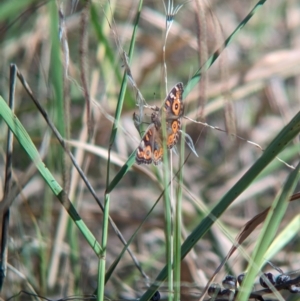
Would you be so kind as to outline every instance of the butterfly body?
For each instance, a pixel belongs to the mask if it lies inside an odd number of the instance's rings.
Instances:
[[[183,83],[177,83],[171,90],[167,96],[162,107],[160,109],[156,107],[151,115],[151,123],[147,129],[137,150],[136,155],[136,162],[139,164],[152,164],[158,165],[162,161],[163,153],[163,131],[162,127],[164,122],[166,129],[166,144],[168,149],[172,149],[178,141],[181,127],[181,117],[183,116],[184,110],[182,99],[183,87]]]

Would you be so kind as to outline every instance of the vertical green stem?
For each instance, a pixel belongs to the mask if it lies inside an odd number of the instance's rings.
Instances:
[[[104,211],[103,215],[102,234],[102,250],[100,254],[98,266],[98,286],[97,301],[103,301],[104,297],[105,277],[106,252],[107,242],[108,228],[110,201],[110,194],[106,192],[105,195]],[[116,109],[115,117],[110,138],[108,155],[107,168],[106,187],[109,188],[110,178],[110,152],[112,147],[114,143],[117,132],[123,106],[124,100],[127,84],[127,75],[125,70],[124,74],[120,92]],[[129,63],[132,59],[135,42],[136,33],[142,7],[143,1],[144,0],[140,0],[133,32],[129,52]]]
[[[180,301],[180,294],[181,272],[181,232],[182,216],[181,211],[182,213],[182,189],[184,161],[184,147],[185,145],[183,137],[182,137],[180,153],[179,174],[178,186],[176,196],[176,205],[175,218],[174,241],[175,256],[174,259],[174,280],[175,284],[174,293],[174,301]],[[182,130],[185,131],[185,128]]]
[[[107,240],[108,226],[109,214],[109,210],[110,196],[108,193],[105,197],[104,209],[103,218],[103,229],[101,245],[102,245],[102,251],[100,255],[98,269],[99,267],[98,278],[98,289],[97,300],[99,301],[103,301],[104,297],[105,279],[105,270],[106,260]]]
[[[170,172],[171,165],[168,160],[168,150],[166,145],[167,137],[165,116],[163,113],[162,118],[162,122],[163,142],[164,140],[163,147],[163,181],[164,193],[165,215],[165,225],[166,247],[167,270],[168,278],[168,300],[171,301],[173,300],[173,249],[174,251],[173,244],[172,217],[172,211],[169,186]]]

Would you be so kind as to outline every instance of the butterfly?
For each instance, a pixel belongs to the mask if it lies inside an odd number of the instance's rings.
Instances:
[[[181,127],[181,118],[184,113],[184,108],[182,100],[183,88],[183,83],[177,83],[170,91],[165,100],[161,108],[156,107],[151,115],[151,123],[147,129],[136,152],[136,160],[137,164],[152,164],[157,165],[162,162],[163,154],[163,137],[162,122],[165,122],[166,130],[166,137],[167,139],[166,144],[168,149],[172,149],[176,144],[178,140]]]

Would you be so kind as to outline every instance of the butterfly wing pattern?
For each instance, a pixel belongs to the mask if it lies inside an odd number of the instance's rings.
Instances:
[[[178,83],[171,89],[160,110],[154,110],[151,116],[151,120],[152,122],[147,129],[136,152],[136,160],[137,164],[152,164],[158,165],[162,161],[163,153],[163,147],[162,143],[163,139],[162,128],[162,122],[166,122],[166,127],[167,139],[166,143],[168,149],[172,149],[178,141],[180,135],[181,123],[181,118],[184,113],[184,108],[182,100],[183,88],[183,83]]]

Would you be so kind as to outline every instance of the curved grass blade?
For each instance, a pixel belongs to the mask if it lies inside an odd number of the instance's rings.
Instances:
[[[222,214],[228,207],[252,182],[269,163],[285,148],[286,144],[292,140],[300,132],[300,112],[289,122],[289,124],[283,128],[266,149],[262,155],[245,174],[224,196],[212,210],[210,214],[202,220],[202,221],[193,231],[185,241],[182,246],[182,259],[186,256],[191,249],[203,236],[210,228],[217,218],[221,216]],[[167,278],[167,268],[165,266],[157,277],[154,284],[149,288],[141,298],[140,301],[145,301],[149,299],[159,287],[159,285]]]
[[[147,220],[153,211],[155,209],[163,194],[163,192],[162,192],[146,215],[143,220],[139,225],[135,231],[132,235],[127,242],[127,245],[124,246],[122,250],[119,254],[118,256],[107,271],[106,273],[105,282],[106,283],[109,279],[116,267],[119,262],[123,256],[125,252],[128,248],[131,243],[135,238],[139,231]]]
[[[300,228],[300,215],[295,216],[292,221],[287,225],[285,227],[278,235],[273,241],[264,256],[265,263],[281,250],[295,237],[299,234]]]
[[[299,168],[300,170],[300,162],[297,166],[290,174],[282,190],[281,194],[277,196],[272,205],[270,209],[262,230],[261,232],[251,259],[252,259],[248,264],[246,276],[242,283],[242,285],[237,297],[238,300],[242,301],[246,301],[251,292],[252,286],[254,282],[256,276],[264,260],[264,256],[267,250],[270,246],[275,236],[276,232],[283,217],[287,208],[289,202],[289,198],[292,192],[293,192],[300,177]]]
[[[80,167],[77,163],[73,155],[70,151],[66,146],[66,143],[52,122],[47,113],[34,96],[28,84],[21,73],[18,71],[17,75],[23,86],[30,97],[42,115],[55,136],[58,141],[64,150],[71,160],[74,166],[77,170],[89,191],[96,201],[103,212],[104,208],[101,202],[89,181]],[[110,223],[112,227],[122,243],[126,245],[127,243],[112,218],[109,217]],[[127,250],[136,266],[143,276],[145,278],[147,278],[142,269],[138,261],[129,247],[128,246]],[[132,159],[134,163],[134,156]]]
[[[225,41],[223,46],[214,53],[207,61],[195,74],[187,84],[184,90],[183,95],[183,99],[187,97],[187,96],[199,81],[203,72],[209,69],[210,67],[215,61],[219,56],[223,49],[229,45],[232,41],[234,39],[235,35],[238,31],[242,29],[255,13],[258,9],[261,6],[267,1],[265,0],[260,0],[251,11],[239,25],[233,32]],[[126,165],[129,163],[129,159],[126,163],[121,169],[118,174],[117,174],[109,185],[107,189],[109,191],[111,191],[118,183],[134,163],[134,161],[130,160],[130,165]]]
[[[223,45],[217,50],[214,53],[204,64],[192,77],[189,81],[186,86],[183,94],[183,98],[185,98],[191,91],[200,80],[203,72],[207,71],[219,56],[223,50],[224,49],[231,43],[237,33],[243,28],[256,12],[266,1],[267,0],[260,0],[254,7],[250,12],[238,26],[232,33],[225,41]]]
[[[15,137],[28,155],[35,164],[38,170],[48,186],[57,197],[64,207],[85,238],[88,243],[92,248],[98,257],[102,249],[94,236],[90,231],[81,218],[77,212],[75,208],[68,198],[67,194],[64,191],[47,168],[41,159],[37,150],[30,137],[25,129],[18,119],[9,108],[3,98],[0,95],[0,115],[4,120],[7,124],[11,131],[14,133]]]
[[[117,185],[121,180],[123,177],[130,169],[135,162],[135,157],[136,151],[134,151],[129,157],[125,164],[123,165],[117,174],[111,182],[107,188],[105,193],[110,193]]]
[[[67,146],[65,141],[60,134],[52,122],[46,111],[43,108],[38,101],[34,96],[28,84],[22,74],[18,70],[17,75],[23,86],[26,91],[42,115],[55,136],[58,141],[64,150],[71,160],[73,165],[74,165],[85,184],[87,188],[103,212],[104,208],[100,200],[92,186],[86,177],[84,173],[80,167],[77,163],[73,155]],[[127,243],[111,217],[110,222],[112,227],[122,243],[126,245]],[[134,262],[140,271],[142,271],[138,262],[130,248],[127,248],[128,252],[132,258]]]
[[[214,280],[217,274],[219,273],[221,269],[232,255],[238,248],[258,226],[264,222],[271,208],[271,206],[255,216],[244,225],[241,231],[237,236],[231,248],[227,254],[208,281],[204,289],[206,291],[210,285]],[[289,242],[294,236],[298,234],[299,227],[298,225],[299,219],[298,215],[288,226],[286,226],[285,230],[280,233],[269,248],[267,252],[264,256],[264,260],[265,260],[264,264]],[[290,202],[294,201],[293,196],[290,197]],[[263,172],[255,179],[258,180]],[[241,248],[241,252],[244,250]],[[268,167],[272,165],[271,163]],[[264,171],[267,169],[266,167]],[[261,267],[258,268],[261,269]]]
[[[127,86],[127,77],[126,70],[125,70],[119,95],[117,106],[116,110],[115,117],[110,139],[110,149],[114,142],[117,131],[122,109],[123,107],[124,98]],[[129,62],[133,61],[132,60],[134,49],[136,38],[137,30],[143,3],[143,0],[140,0],[137,13],[132,35],[132,36],[129,49]]]
[[[95,5],[92,1],[90,10],[91,18],[91,22],[94,27],[95,32],[98,39],[99,43],[104,46],[105,50],[105,54],[109,61],[111,65],[111,66],[115,71],[116,76],[119,82],[121,82],[122,78],[119,70],[114,65],[114,54],[113,56],[114,51],[113,50],[109,44],[107,37],[104,33],[102,27],[103,29],[103,25],[99,22],[100,19],[97,13],[97,8],[96,10]],[[105,21],[107,20],[102,20]]]
[[[102,231],[102,237],[101,244],[103,249],[99,258],[98,267],[98,289],[97,300],[102,301],[104,297],[105,289],[105,280],[106,252],[108,229],[109,212],[110,204],[110,195],[106,189],[104,198],[105,199],[103,216]],[[127,74],[125,69],[116,109],[114,121],[111,132],[108,153],[107,167],[106,180],[106,187],[107,189],[109,185],[110,181],[110,154],[117,132],[119,123],[124,101],[124,98],[127,86]],[[137,30],[138,25],[142,8],[143,0],[140,0],[139,3],[136,15],[136,19],[132,35],[129,51],[129,61],[131,61],[133,56]],[[142,273],[143,277],[145,275]]]

